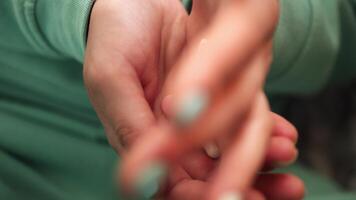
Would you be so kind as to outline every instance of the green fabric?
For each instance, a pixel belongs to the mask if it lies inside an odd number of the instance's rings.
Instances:
[[[113,172],[117,162],[117,157],[106,141],[103,129],[89,102],[82,80],[82,64],[88,20],[93,1],[88,0],[0,0],[0,7],[0,199],[13,200],[21,199],[70,200],[91,200],[114,199]],[[267,91],[271,94],[281,94],[285,93],[304,94],[316,91],[324,86],[327,81],[339,82],[355,76],[355,66],[351,48],[356,46],[356,25],[354,11],[355,0],[281,0],[282,8],[282,16],[275,39],[275,60],[268,81]],[[328,192],[333,195],[339,195],[339,190],[331,183],[309,172],[300,171],[307,182],[310,196],[316,199],[325,199],[323,193]],[[351,199],[352,197],[340,193],[339,199]]]
[[[93,200],[114,199],[115,193],[113,185],[114,169],[117,161],[117,157],[106,141],[103,129],[90,104],[82,80],[82,63],[89,11],[92,5],[90,0],[0,0],[0,7],[0,177],[0,199],[7,200],[42,200]]]
[[[351,48],[356,46],[356,32],[355,1],[345,0],[300,0],[296,1],[288,0],[281,0],[281,16],[279,25],[275,36],[274,49],[275,57],[267,83],[266,89],[269,94],[308,94],[317,92],[330,82],[334,83],[342,81],[348,81],[355,76],[356,68],[356,61],[354,52]]]
[[[192,1],[190,0],[182,0],[182,2],[188,13],[190,14],[192,7]]]
[[[311,170],[301,166],[301,165],[296,164],[286,169],[278,170],[278,172],[289,172],[294,174],[303,179],[305,183],[306,187],[306,196],[305,200],[352,200],[356,199],[356,194],[347,192],[342,190],[334,183],[330,180]]]

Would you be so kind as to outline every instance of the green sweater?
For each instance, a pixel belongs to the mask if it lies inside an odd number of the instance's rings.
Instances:
[[[82,79],[82,65],[88,20],[93,0],[0,0],[0,199],[12,200],[17,199],[99,200],[106,199],[114,199],[113,174],[117,157],[106,141],[103,129],[87,98]],[[351,49],[356,46],[356,35],[355,0],[281,0],[282,10],[281,18],[275,38],[275,60],[268,78],[266,90],[270,95],[279,94],[308,94],[318,91],[328,83],[340,83],[351,80],[356,74],[356,60]],[[319,182],[308,182],[311,197],[318,196],[326,191],[313,192]],[[328,191],[335,193],[329,184],[324,183]]]

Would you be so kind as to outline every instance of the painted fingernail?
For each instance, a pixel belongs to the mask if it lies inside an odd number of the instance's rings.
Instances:
[[[211,158],[213,159],[217,159],[219,158],[221,154],[220,155],[220,151],[217,145],[217,143],[216,145],[213,141],[212,143],[210,143],[204,146],[205,153]]]
[[[178,111],[175,118],[175,123],[180,126],[184,127],[189,125],[196,120],[205,109],[208,105],[209,99],[208,95],[203,92],[195,92],[195,93],[186,97],[178,107]]]
[[[152,164],[143,170],[138,177],[138,178],[135,185],[136,189],[137,192],[140,199],[149,199],[151,198],[159,191],[160,185],[167,173],[167,169],[165,164],[160,163],[156,163]]]
[[[228,192],[230,193],[226,193],[221,196],[218,200],[242,200],[242,195],[241,195],[238,193],[232,192]]]

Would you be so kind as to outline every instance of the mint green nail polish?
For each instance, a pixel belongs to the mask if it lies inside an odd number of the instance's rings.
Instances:
[[[179,126],[187,126],[197,119],[207,106],[209,101],[208,95],[204,93],[200,92],[198,92],[193,94],[186,97],[179,106],[175,121]]]
[[[167,169],[165,165],[160,163],[154,163],[156,164],[152,164],[148,167],[142,171],[138,177],[136,184],[136,190],[140,199],[149,199],[153,197],[158,191],[160,187],[160,184],[163,179],[166,175],[166,171]]]

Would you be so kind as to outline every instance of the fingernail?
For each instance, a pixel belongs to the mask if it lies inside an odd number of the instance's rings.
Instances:
[[[210,143],[204,146],[204,149],[206,153],[210,158],[214,159],[218,159],[220,156],[220,151],[217,145],[213,142],[211,143]]]
[[[138,177],[137,182],[136,180],[135,188],[137,192],[140,199],[149,199],[153,197],[159,190],[160,188],[160,184],[166,175],[167,169],[165,165],[161,163],[156,163],[152,164],[143,170]]]
[[[175,123],[180,126],[184,127],[189,125],[196,120],[205,109],[207,107],[209,100],[208,95],[202,92],[197,92],[193,94],[186,97],[178,107],[178,111],[175,118]]]
[[[226,193],[219,198],[218,200],[242,200],[242,195],[241,195],[238,193],[232,192],[228,192],[230,193]]]

